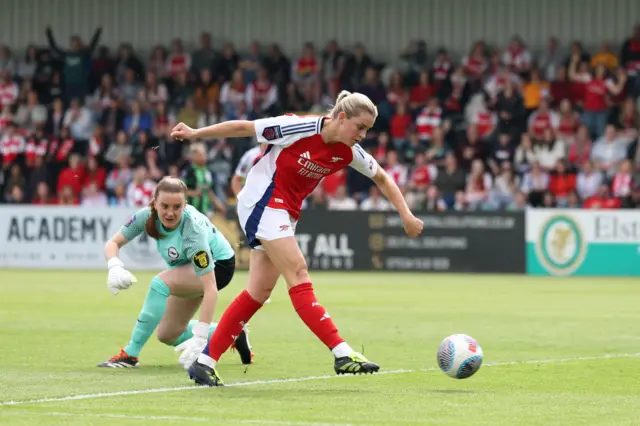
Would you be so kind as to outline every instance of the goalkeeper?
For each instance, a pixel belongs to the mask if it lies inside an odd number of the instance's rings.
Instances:
[[[127,368],[139,366],[139,353],[157,327],[157,339],[168,345],[175,346],[177,352],[182,351],[181,359],[202,351],[215,328],[216,324],[212,322],[218,291],[228,285],[234,275],[235,267],[234,251],[226,239],[204,215],[186,203],[187,186],[177,178],[165,177],[158,184],[149,206],[138,211],[105,246],[105,256],[108,262],[108,288],[115,295],[131,286],[136,280],[118,257],[119,249],[143,232],[157,240],[157,247],[169,268],[152,279],[147,295],[128,344],[119,353],[97,366],[111,368]],[[242,330],[235,342],[235,346],[244,364],[250,364],[252,356],[246,330]],[[200,306],[199,320],[191,320]]]

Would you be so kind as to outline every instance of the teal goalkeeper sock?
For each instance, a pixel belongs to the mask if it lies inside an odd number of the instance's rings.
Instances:
[[[192,327],[199,321],[195,320],[191,320],[188,324],[185,330],[175,341],[171,343],[171,346],[177,346],[185,341],[189,339],[193,336]],[[218,325],[215,323],[210,324],[208,336],[210,338]]]
[[[137,358],[140,352],[160,322],[166,310],[167,299],[170,295],[170,291],[166,285],[160,278],[156,276],[152,280],[144,303],[131,336],[129,343],[124,349],[128,355]]]

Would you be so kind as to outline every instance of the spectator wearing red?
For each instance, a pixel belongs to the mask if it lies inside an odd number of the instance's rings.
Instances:
[[[140,208],[148,205],[149,201],[153,198],[153,194],[156,186],[155,182],[147,178],[147,172],[145,166],[139,166],[134,170],[132,180],[127,187],[126,197],[128,206],[133,207]]]
[[[509,45],[502,54],[502,63],[508,67],[514,72],[518,74],[523,74],[530,70],[532,63],[532,57],[530,52],[526,48],[523,41],[518,37],[514,37]]]
[[[606,68],[602,65],[598,65],[595,69],[593,78],[589,79],[585,84],[585,88],[583,108],[584,110],[582,118],[583,123],[587,125],[592,135],[601,136],[604,132],[607,123],[608,111],[608,104],[607,102],[609,93],[616,95],[622,91],[626,82],[626,77],[621,76],[618,82],[614,83],[612,79],[606,79]]]
[[[23,136],[18,132],[18,128],[16,122],[9,122],[4,135],[0,140],[0,151],[2,154],[2,161],[4,168],[12,164],[18,160],[18,157],[24,153],[26,148],[26,143]]]
[[[428,186],[434,182],[437,175],[437,171],[435,167],[427,164],[425,153],[420,152],[415,155],[414,165],[409,175],[408,184],[407,203],[413,208],[424,202]]]
[[[483,96],[479,106],[473,113],[470,120],[470,125],[475,126],[480,139],[487,139],[494,131],[498,122],[496,114],[488,109],[484,96]]]
[[[549,102],[544,98],[539,101],[539,107],[529,116],[528,123],[528,131],[533,137],[533,138],[538,140],[542,139],[547,130],[551,130],[554,132],[559,128],[559,117],[557,113],[549,108]]]
[[[246,92],[246,103],[249,111],[261,115],[267,114],[273,110],[278,100],[278,90],[275,84],[272,83],[268,76],[266,69],[262,67],[260,67],[257,72],[257,77],[255,80],[248,84]]]
[[[556,76],[553,82],[552,81],[550,87],[551,107],[558,108],[563,99],[568,99],[571,104],[575,103],[576,99],[574,86],[573,82],[569,80],[567,68],[564,66],[559,66],[556,72]]]
[[[418,111],[425,108],[430,98],[436,94],[436,85],[431,83],[429,72],[425,71],[421,71],[419,75],[419,82],[411,90],[409,100],[409,106],[411,110]]]
[[[556,164],[555,170],[550,173],[549,184],[548,190],[553,194],[558,206],[566,206],[568,201],[568,197],[571,192],[575,191],[576,187],[576,175],[573,173],[567,170],[567,166],[564,160],[559,160]]]
[[[25,153],[26,161],[26,165],[31,168],[35,167],[36,158],[41,157],[45,157],[48,151],[49,142],[44,136],[41,130],[39,130],[31,136],[28,140],[26,146]]]
[[[409,99],[409,94],[404,86],[404,83],[402,75],[400,72],[394,72],[391,77],[390,83],[387,92],[387,101],[390,105],[395,106],[399,103],[406,103]]]
[[[390,121],[390,133],[393,143],[396,148],[399,148],[407,141],[408,133],[413,121],[411,116],[407,110],[406,103],[402,102],[397,104],[396,110]]]
[[[75,206],[80,205],[80,198],[74,194],[74,189],[70,185],[66,185],[62,187],[61,191],[59,191],[58,196],[57,204],[63,206]]]
[[[621,199],[625,199],[629,197],[634,184],[632,173],[631,161],[625,160],[621,162],[618,170],[612,179],[611,190],[613,196]]]
[[[598,193],[595,196],[591,197],[584,202],[583,208],[588,209],[619,209],[622,205],[621,200],[611,196],[610,190],[608,185],[605,183],[600,186]]]
[[[592,143],[588,129],[585,125],[580,125],[574,138],[570,141],[568,149],[568,156],[567,156],[569,163],[580,167],[590,160],[591,154]]]
[[[166,68],[169,75],[174,78],[180,74],[185,72],[189,72],[191,65],[191,56],[187,53],[184,50],[182,42],[180,39],[174,39],[172,43],[172,50],[167,60]]]
[[[443,119],[443,112],[439,105],[439,101],[436,97],[432,97],[428,102],[427,106],[419,113],[416,119],[416,130],[422,143],[430,141],[434,128],[441,126]]]
[[[384,165],[386,161],[387,157],[387,152],[391,149],[390,145],[389,134],[386,132],[380,132],[378,136],[378,141],[377,145],[372,155],[380,165]]]
[[[85,171],[80,161],[81,159],[78,154],[73,154],[68,158],[69,165],[62,170],[58,178],[57,187],[57,192],[60,194],[65,187],[70,187],[75,197],[79,197],[82,193],[82,189],[85,178]]]
[[[0,71],[0,108],[13,105],[17,101],[19,93],[19,88],[17,84],[11,80],[11,74],[6,71]]]
[[[392,150],[387,153],[387,162],[386,160],[385,170],[389,175],[396,183],[401,190],[404,190],[407,184],[408,180],[408,169],[406,165],[400,163],[399,159],[398,152],[394,150]]]
[[[580,124],[579,116],[573,109],[571,102],[567,99],[563,99],[560,103],[559,110],[559,120],[557,132],[557,137],[568,142],[572,142]]]
[[[73,150],[75,145],[75,140],[71,136],[67,127],[63,127],[60,132],[60,137],[52,141],[49,145],[49,152],[54,155],[55,162],[59,164],[65,164],[70,154]]]
[[[483,41],[476,41],[473,46],[469,55],[463,57],[462,64],[465,74],[473,81],[480,80],[488,68],[488,62],[486,56],[485,45]]]
[[[88,157],[87,162],[85,175],[83,184],[83,188],[87,188],[90,184],[95,183],[98,190],[103,191],[106,189],[106,170],[102,167],[100,167],[95,157]]]
[[[45,182],[39,182],[36,188],[36,192],[32,200],[32,204],[37,205],[47,205],[56,204],[56,199],[50,194],[49,185]]]
[[[493,180],[490,174],[485,171],[484,163],[480,160],[473,160],[471,167],[471,171],[467,177],[465,193],[467,202],[470,207],[475,209],[481,207],[482,204],[488,201],[489,192],[493,185]]]
[[[450,74],[453,68],[451,59],[447,50],[441,47],[437,52],[432,68],[433,74],[433,82],[437,89],[444,81],[448,80]]]

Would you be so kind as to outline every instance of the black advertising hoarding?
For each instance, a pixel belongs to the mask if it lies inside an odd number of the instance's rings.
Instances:
[[[417,215],[424,223],[424,230],[421,236],[412,239],[406,236],[400,217],[396,214],[384,213],[369,213],[367,219],[369,227],[368,245],[372,256],[372,264],[376,269],[399,270],[418,270],[438,272],[505,273],[524,273],[525,269],[525,215],[521,212],[514,213],[500,212],[448,212],[421,214]]]
[[[416,238],[410,238],[405,234],[401,219],[397,213],[386,212],[336,211],[304,211],[296,229],[296,237],[311,270],[352,270],[365,271],[378,270],[487,273],[525,273],[525,215],[521,212],[455,212],[419,214],[425,225],[422,235]],[[224,220],[217,218],[214,222],[236,247],[239,268],[246,268],[249,250],[235,216]]]

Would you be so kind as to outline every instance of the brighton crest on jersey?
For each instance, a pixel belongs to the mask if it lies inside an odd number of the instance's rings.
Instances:
[[[215,261],[231,258],[234,254],[233,248],[226,239],[204,215],[191,205],[186,205],[180,223],[176,229],[168,232],[164,230],[160,221],[156,219],[156,225],[165,238],[157,240],[157,248],[167,265],[171,268],[188,264],[192,264],[197,276],[203,275],[213,270]],[[122,227],[120,231],[129,242],[145,231],[145,224],[151,213],[150,207],[146,207],[137,211]]]
[[[239,202],[250,208],[255,206],[260,209],[267,207],[285,210],[297,221],[302,204],[306,197],[310,195],[323,178],[349,166],[371,178],[377,173],[377,162],[358,145],[351,147],[342,143],[326,144],[320,135],[325,117],[317,116],[302,117],[293,115],[286,115],[277,117],[254,120],[257,142],[270,144],[263,156],[249,171],[246,184],[238,196]]]

